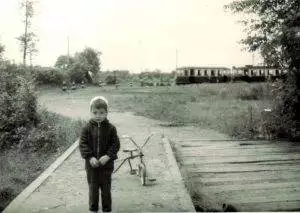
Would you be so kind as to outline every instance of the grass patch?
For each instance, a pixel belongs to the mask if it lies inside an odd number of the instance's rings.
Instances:
[[[233,137],[240,138],[247,138],[252,139],[258,136],[261,123],[261,114],[263,109],[271,106],[271,98],[269,94],[269,84],[265,83],[247,84],[249,83],[239,83],[235,84],[202,84],[200,85],[151,88],[139,88],[134,90],[126,88],[117,90],[106,88],[102,93],[107,96],[110,101],[112,106],[121,111],[132,111],[139,115],[163,121],[169,122],[171,126],[193,125],[207,129],[213,129]]]
[[[27,135],[23,138],[22,142],[15,146],[0,153],[0,212],[25,188],[35,179],[59,156],[78,138],[80,132],[84,122],[80,120],[76,120],[58,115],[54,113],[49,112],[44,109],[40,109],[38,112],[40,120],[39,124],[30,130]]]
[[[88,103],[93,96],[100,95],[106,96],[109,102],[110,110],[117,111],[129,111],[133,112],[137,115],[139,115],[169,123],[168,126],[177,126],[192,125],[207,129],[212,129],[236,138],[251,139],[258,137],[262,120],[261,114],[264,108],[271,107],[270,85],[267,83],[221,83],[217,84],[209,84],[157,87],[136,87],[120,86],[117,90],[114,86],[96,87],[89,87],[74,91],[70,91],[63,93],[59,88],[56,94],[60,94],[57,100],[73,100],[79,103]]]

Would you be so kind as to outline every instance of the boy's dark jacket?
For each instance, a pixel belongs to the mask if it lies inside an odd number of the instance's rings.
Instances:
[[[114,165],[113,161],[118,158],[117,153],[120,148],[120,144],[119,140],[115,126],[110,123],[106,118],[105,120],[100,123],[93,120],[90,120],[84,127],[81,134],[79,145],[80,152],[82,157],[86,160],[86,169],[92,168],[89,162],[90,157],[94,157],[98,159],[105,155],[109,155],[110,159],[105,165],[100,167],[104,169],[113,169]]]

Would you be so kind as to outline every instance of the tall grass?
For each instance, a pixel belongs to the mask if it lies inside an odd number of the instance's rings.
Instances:
[[[255,83],[251,84],[245,83],[225,83],[223,84],[208,84],[168,87],[153,87],[134,89],[127,88],[116,90],[108,88],[102,91],[112,100],[111,105],[120,110],[128,111],[132,111],[139,115],[170,122],[170,125],[178,126],[179,125],[195,125],[203,128],[216,130],[234,137],[243,138],[255,138],[259,136],[262,122],[262,113],[265,108],[271,107],[270,85],[267,83]]]
[[[49,112],[44,109],[38,109],[39,124],[33,128],[24,136],[19,144],[5,151],[0,153],[0,211],[4,209],[12,199],[18,195],[26,186],[36,178],[60,155],[77,139],[84,123],[84,121],[71,119],[54,113]]]

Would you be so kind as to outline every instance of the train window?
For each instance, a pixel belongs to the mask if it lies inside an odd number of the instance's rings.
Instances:
[[[204,76],[207,76],[207,70],[204,70]]]
[[[255,75],[254,74],[254,71],[252,69],[251,71],[251,76]]]
[[[215,77],[213,76],[215,76],[215,71],[213,70],[211,70],[211,76]]]
[[[201,76],[201,70],[198,70],[198,76]]]
[[[195,76],[195,74],[194,69],[190,69],[190,76]]]
[[[184,70],[184,75],[187,76],[188,76],[188,70]]]
[[[218,75],[219,77],[220,75],[220,70],[217,71]]]
[[[275,72],[277,77],[279,74],[279,70],[276,70]]]
[[[259,71],[259,76],[263,75],[262,74],[262,71],[260,69]]]

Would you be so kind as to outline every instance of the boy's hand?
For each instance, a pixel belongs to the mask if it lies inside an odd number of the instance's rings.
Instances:
[[[111,158],[107,155],[102,156],[99,160],[99,162],[101,165],[105,165],[110,159]]]
[[[99,164],[98,160],[94,157],[92,157],[92,159],[91,157],[89,161],[92,167],[95,168],[99,166]]]

